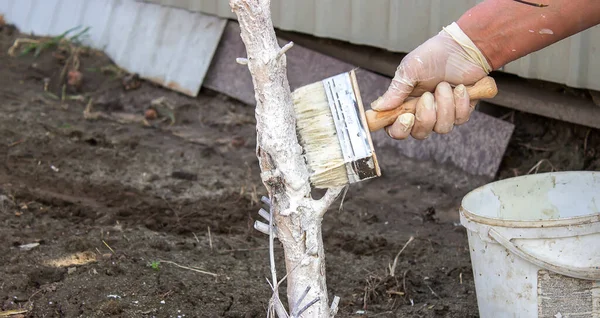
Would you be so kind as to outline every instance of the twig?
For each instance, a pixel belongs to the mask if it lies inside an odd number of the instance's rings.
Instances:
[[[173,290],[170,290],[168,291],[164,294],[160,295],[160,298],[163,299],[167,298],[169,295],[173,293]]]
[[[13,147],[22,143],[26,140],[25,139],[21,139],[21,140],[16,141],[8,145],[9,148]]]
[[[383,312],[369,316],[370,317],[377,317],[390,314],[393,314],[393,311],[385,311],[387,312]]]
[[[407,294],[408,294],[406,287],[406,276],[409,271],[408,269],[406,270],[405,271],[403,275],[403,285],[404,293]]]
[[[292,311],[292,317],[300,316],[299,315],[299,307],[310,290],[310,286],[308,286],[303,293],[299,298],[297,303],[296,303],[294,307],[295,307]]]
[[[584,155],[587,150],[588,143],[588,139],[592,130],[593,129],[589,128],[586,133],[584,140],[584,144],[583,147]]]
[[[115,251],[103,240],[102,241],[107,248],[114,254],[116,255]]]
[[[367,308],[368,289],[368,281],[366,286],[365,284],[363,299],[363,310],[366,310]]]
[[[310,302],[299,311],[297,316],[293,316],[294,318],[298,317],[302,317],[300,316],[313,305],[319,301],[320,299],[321,298],[317,297]]]
[[[275,285],[273,285],[267,278],[267,279],[266,279],[273,292],[273,293],[270,300],[269,299],[268,317],[270,317],[273,312],[274,311],[278,318],[289,318],[289,316],[279,298],[279,294],[275,291],[279,289],[279,284]]]
[[[64,84],[62,85],[61,94],[61,105],[64,104],[66,97],[66,84]]]
[[[267,197],[263,196],[261,200],[264,203],[269,204],[269,249],[270,263],[272,279],[273,283],[277,282],[277,276],[275,264],[274,249],[273,225],[273,208],[271,204],[271,200]]]
[[[533,146],[529,144],[521,143],[519,143],[519,145],[525,148],[536,151],[549,152],[551,152],[556,150],[559,148],[545,148]]]
[[[542,163],[546,162],[550,165],[551,169],[551,172],[553,172],[556,170],[553,164],[547,159],[542,159],[536,163],[527,173],[528,174],[529,174],[534,171],[535,171],[534,174],[537,174]]]
[[[512,173],[513,171],[514,177],[520,176],[519,175],[519,169],[517,168],[512,168]]]
[[[32,298],[39,293],[42,292],[42,289],[38,289],[38,290],[34,292],[30,297],[29,295],[28,302],[31,302]]]
[[[414,238],[412,235],[402,248],[397,254],[392,265],[389,268],[390,272],[390,276],[393,277],[395,276],[395,271],[397,264],[398,259],[400,255],[405,249],[414,239]]]
[[[171,261],[161,260],[158,262],[171,264],[181,268],[197,272],[202,274],[209,275],[214,277],[218,277],[218,274],[202,270],[197,268],[184,266]]]
[[[231,249],[218,251],[219,253],[223,253],[240,252],[244,252],[262,250],[267,250],[270,248],[268,247],[259,247],[255,248],[237,249]]]
[[[348,184],[345,188],[340,201],[339,211],[341,211],[339,212],[343,211],[343,206],[347,193],[349,189],[349,185]]]
[[[198,242],[196,243],[200,243],[199,239],[195,233],[193,232],[192,231],[193,236],[194,236],[196,241]]]
[[[511,111],[499,117],[500,120],[505,120],[510,117],[512,118],[514,115],[515,111]],[[513,122],[515,121],[511,119],[511,122]]]
[[[283,306],[279,300],[279,282],[277,282],[277,276],[275,264],[274,250],[273,215],[273,207],[271,204],[272,202],[270,198],[263,196],[261,199],[261,201],[269,206],[269,251],[270,265],[272,280],[276,286],[272,286],[273,293],[271,299],[271,305],[273,305],[276,313],[279,318],[287,317],[288,316]]]
[[[434,292],[432,288],[428,285],[427,284],[428,289],[432,292],[433,295],[437,297],[437,298],[441,300],[442,299],[438,294]]]
[[[209,244],[210,250],[213,251],[213,246],[211,233],[210,226],[207,227],[208,232]]]
[[[310,290],[311,288],[312,287],[308,286],[298,299],[297,303],[295,305],[291,316],[292,318],[296,318],[301,317],[302,314],[309,308],[317,302],[319,301],[319,297],[315,298],[301,309],[298,309],[301,307],[299,307]]]
[[[290,42],[281,48],[276,57],[276,60],[280,59],[288,50],[292,48],[294,43],[292,42]]]

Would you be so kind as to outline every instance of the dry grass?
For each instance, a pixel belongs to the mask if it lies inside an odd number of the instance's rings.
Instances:
[[[56,48],[72,53],[80,49],[78,46],[81,42],[81,40],[88,32],[89,28],[85,28],[81,31],[69,37],[69,34],[80,27],[76,27],[66,31],[59,35],[54,37],[46,37],[38,39],[22,38],[16,39],[12,46],[9,48],[8,53],[11,56],[22,56],[31,53],[37,57],[43,52],[49,49]],[[18,53],[19,48],[21,48],[20,52]]]

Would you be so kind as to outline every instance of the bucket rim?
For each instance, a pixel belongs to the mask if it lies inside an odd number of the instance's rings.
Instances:
[[[523,175],[499,180],[482,185],[470,191],[462,198],[459,210],[464,216],[468,220],[478,223],[488,225],[499,227],[524,228],[546,228],[570,226],[600,223],[600,212],[582,216],[564,218],[552,220],[527,220],[503,219],[478,215],[465,208],[465,201],[469,195],[497,184],[520,179],[536,177],[537,176],[541,178],[554,175],[565,175],[574,174],[597,175],[600,177],[600,171],[562,171],[558,172],[548,172],[531,175]]]

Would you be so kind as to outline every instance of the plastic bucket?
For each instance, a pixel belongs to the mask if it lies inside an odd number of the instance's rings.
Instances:
[[[600,317],[600,172],[559,172],[528,175],[494,182],[473,190],[464,197],[460,209],[460,222],[467,230],[480,317],[529,317],[533,318]]]

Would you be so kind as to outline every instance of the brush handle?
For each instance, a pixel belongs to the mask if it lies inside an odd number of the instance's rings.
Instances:
[[[380,112],[372,110],[367,110],[365,113],[366,118],[370,131],[373,132],[393,124],[397,117],[405,113],[411,113],[415,114],[418,97],[405,102],[401,106],[394,109]],[[497,94],[497,87],[495,81],[492,77],[487,76],[475,83],[474,85],[466,87],[469,96],[471,100],[485,99],[492,98]]]

